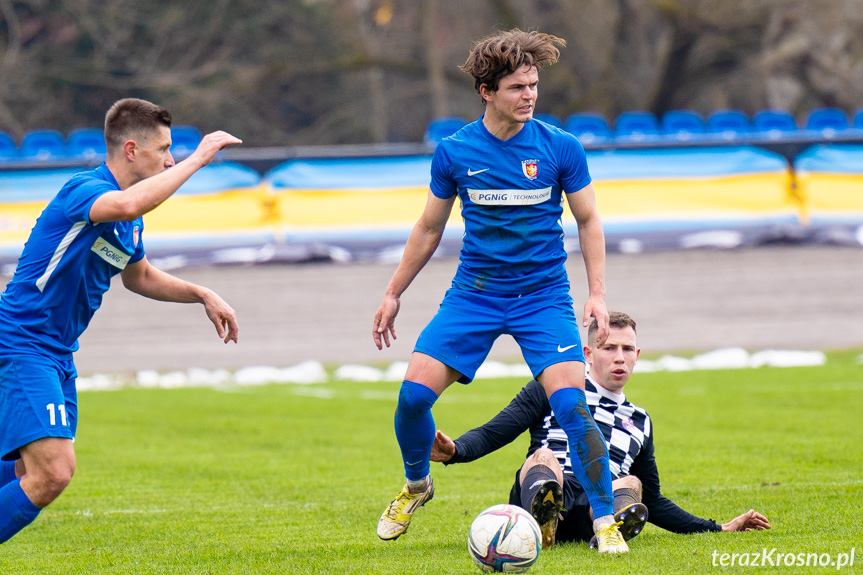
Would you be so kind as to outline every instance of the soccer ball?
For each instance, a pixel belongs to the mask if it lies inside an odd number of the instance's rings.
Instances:
[[[538,523],[528,512],[519,507],[506,504],[497,504],[483,511],[472,522],[468,536],[468,547],[471,558],[480,569],[487,572],[502,572],[515,573],[524,572],[537,561],[541,547],[541,532]]]

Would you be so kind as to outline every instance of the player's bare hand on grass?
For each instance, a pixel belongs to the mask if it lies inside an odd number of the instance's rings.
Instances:
[[[447,462],[456,454],[456,447],[454,441],[449,437],[439,430],[437,430],[430,457],[430,460],[434,462]]]
[[[390,348],[390,335],[394,341],[397,337],[394,327],[394,322],[400,308],[400,299],[392,297],[386,295],[375,315],[373,326],[373,338],[376,346],[379,350],[383,349],[383,344]]]
[[[219,296],[214,292],[208,291],[203,301],[207,315],[216,328],[217,334],[227,344],[229,341],[238,342],[238,325],[235,311]]]
[[[242,140],[224,131],[215,131],[204,136],[194,153],[189,158],[195,158],[201,161],[203,165],[209,164],[213,159],[217,153],[229,145],[235,145],[242,144]]]
[[[609,315],[603,298],[597,296],[593,296],[589,298],[584,307],[583,320],[583,326],[588,327],[592,318],[596,318],[597,324],[596,342],[598,347],[601,347],[605,342],[609,334]]]
[[[723,532],[749,531],[754,530],[761,530],[772,529],[767,518],[754,510],[749,511],[735,518],[721,526]]]

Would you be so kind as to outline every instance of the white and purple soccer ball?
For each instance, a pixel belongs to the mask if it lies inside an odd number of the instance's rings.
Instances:
[[[537,561],[541,548],[541,532],[538,523],[528,512],[519,507],[506,504],[497,504],[483,511],[472,522],[468,536],[468,547],[470,556],[476,565],[485,572],[521,573],[527,570]]]

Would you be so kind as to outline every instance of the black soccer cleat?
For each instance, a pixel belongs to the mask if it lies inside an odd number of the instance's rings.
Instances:
[[[530,513],[536,520],[540,527],[542,535],[542,549],[551,548],[555,543],[555,538],[558,522],[563,506],[563,493],[560,484],[556,481],[551,480],[545,482],[534,496],[530,506]]]
[[[620,531],[625,541],[632,539],[642,531],[648,518],[648,510],[645,504],[639,502],[626,507],[615,513],[615,521],[621,521]]]

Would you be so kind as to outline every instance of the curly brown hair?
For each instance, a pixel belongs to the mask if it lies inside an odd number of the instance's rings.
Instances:
[[[558,37],[536,31],[526,32],[516,28],[508,31],[499,31],[473,43],[467,61],[459,68],[475,77],[475,90],[480,93],[480,88],[484,83],[489,91],[497,91],[500,79],[514,72],[526,64],[532,67],[541,68],[547,64],[557,63],[560,53],[558,46],[565,47],[566,41]]]

